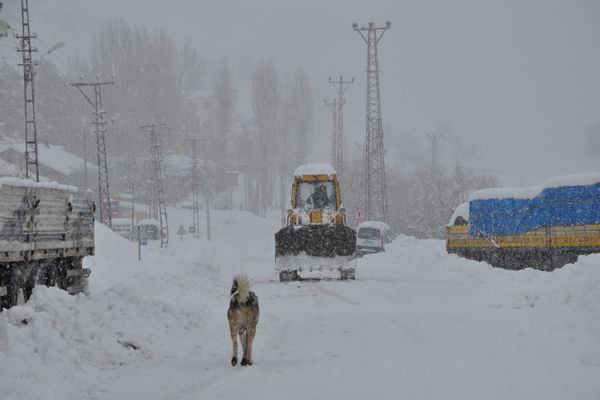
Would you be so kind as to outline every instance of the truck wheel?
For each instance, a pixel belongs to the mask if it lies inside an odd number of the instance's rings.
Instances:
[[[298,272],[295,270],[291,271],[281,271],[280,274],[280,282],[298,281],[299,279]]]
[[[46,285],[50,287],[53,286],[57,287],[60,289],[66,290],[66,274],[60,264],[52,264],[48,266],[46,276]]]
[[[28,290],[27,292],[26,281],[20,268],[16,267],[13,267],[10,272],[10,274],[7,286],[7,294],[4,299],[4,304],[2,305],[6,308],[9,308],[18,304],[21,302],[23,303],[27,301],[29,296],[27,296]]]

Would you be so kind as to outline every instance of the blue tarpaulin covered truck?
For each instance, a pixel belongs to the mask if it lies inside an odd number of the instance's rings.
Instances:
[[[514,269],[531,266],[536,268],[551,269],[576,260],[578,255],[600,252],[600,172],[553,178],[542,185],[528,188],[499,188],[476,191],[470,197],[468,203],[458,208],[449,225],[447,232],[447,250],[465,257],[489,262],[493,265]]]

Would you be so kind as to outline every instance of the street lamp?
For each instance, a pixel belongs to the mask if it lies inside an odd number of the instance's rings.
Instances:
[[[5,21],[1,19],[0,20],[0,38],[2,37],[6,37],[8,36],[8,32],[11,28],[9,24]]]
[[[65,46],[65,42],[60,41],[51,47],[44,53],[42,54],[40,58],[35,64],[38,65],[42,63],[44,57],[57,50]]]

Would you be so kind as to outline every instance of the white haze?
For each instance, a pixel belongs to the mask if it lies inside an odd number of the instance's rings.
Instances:
[[[460,138],[466,147],[475,146],[478,156],[461,162],[497,175],[503,184],[517,185],[538,183],[551,176],[599,169],[600,160],[586,144],[586,131],[600,122],[600,1],[534,1],[530,0],[490,1],[465,0],[455,1],[331,1],[234,0],[228,1],[158,0],[33,0],[31,17],[40,38],[38,45],[42,50],[61,40],[68,45],[50,56],[62,68],[76,52],[85,55],[95,29],[108,17],[119,16],[129,22],[150,27],[162,27],[181,44],[188,37],[206,58],[209,66],[225,57],[229,60],[239,94],[238,113],[251,115],[249,96],[251,67],[262,58],[271,59],[279,67],[293,69],[300,65],[308,71],[315,94],[316,132],[313,160],[329,159],[330,114],[320,100],[334,97],[334,89],[326,82],[329,76],[356,77],[355,83],[348,91],[345,112],[347,143],[363,143],[364,122],[366,46],[350,24],[391,20],[392,26],[379,44],[384,125],[386,129],[387,162],[391,169],[401,165],[401,134],[410,133],[426,145],[426,136],[445,126],[445,140],[441,141],[442,151],[450,157],[450,147]],[[18,0],[5,1],[3,18],[18,27]],[[0,56],[12,62],[17,56],[10,44],[0,42]]]

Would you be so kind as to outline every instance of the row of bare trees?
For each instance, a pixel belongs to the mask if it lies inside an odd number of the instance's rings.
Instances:
[[[456,207],[467,200],[470,193],[475,190],[498,185],[497,179],[488,173],[467,167],[464,162],[477,156],[476,148],[465,149],[459,140],[452,140],[456,135],[448,134],[449,140],[441,148],[438,161],[432,162],[427,145],[411,134],[401,135],[395,159],[389,161],[386,174],[387,184],[389,223],[396,232],[421,238],[444,238],[445,229]],[[344,180],[345,188],[345,205],[351,223],[357,209],[364,209],[364,149],[356,147],[351,153]]]

